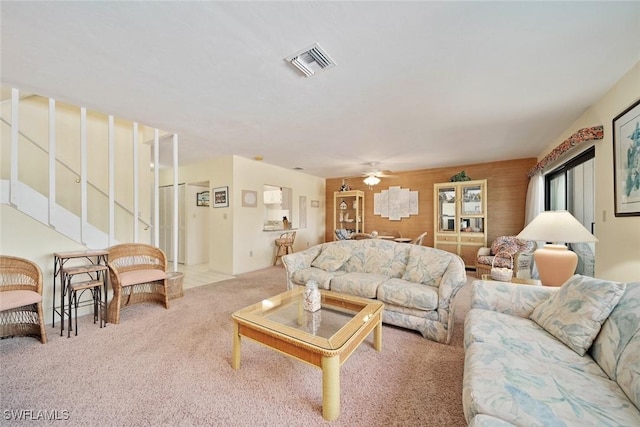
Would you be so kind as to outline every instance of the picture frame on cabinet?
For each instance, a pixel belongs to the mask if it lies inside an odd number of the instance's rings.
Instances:
[[[213,196],[213,208],[217,208],[228,207],[229,205],[228,190],[228,186],[212,188]]]
[[[640,99],[612,120],[613,138],[614,199],[615,217],[634,216],[640,216]]]

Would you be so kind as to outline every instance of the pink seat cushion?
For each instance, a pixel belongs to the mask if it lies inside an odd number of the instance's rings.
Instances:
[[[167,275],[164,271],[156,269],[147,269],[145,270],[137,270],[125,272],[120,274],[120,285],[124,287],[133,285],[153,282],[162,280],[166,279]]]
[[[14,290],[12,291],[8,291],[0,292],[0,311],[7,310],[23,306],[41,302],[43,297],[38,293],[34,291],[26,290]]]

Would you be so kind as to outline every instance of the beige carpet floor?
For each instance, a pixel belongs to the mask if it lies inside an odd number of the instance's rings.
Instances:
[[[101,329],[87,317],[80,319],[79,336],[60,337],[58,328],[47,327],[49,343],[45,345],[30,337],[13,338],[0,341],[0,424],[24,425],[105,426],[191,425],[236,426],[355,426],[465,426],[461,398],[463,368],[462,325],[457,323],[452,344],[444,345],[424,339],[416,332],[385,325],[383,329],[383,351],[375,352],[371,335],[341,367],[341,414],[338,420],[328,424],[321,416],[322,392],[321,371],[246,339],[242,343],[241,369],[235,371],[230,366],[233,325],[230,316],[234,311],[285,290],[283,267],[272,267],[224,281],[186,290],[183,298],[173,300],[169,310],[150,303],[129,307],[122,312],[121,325],[110,324]],[[468,285],[456,297],[457,319],[461,322],[469,306]]]

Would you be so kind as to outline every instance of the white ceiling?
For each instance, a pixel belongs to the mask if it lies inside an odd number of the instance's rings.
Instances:
[[[401,171],[536,156],[640,60],[640,2],[143,2],[1,2],[1,83],[179,134],[180,165],[233,153],[250,159],[259,154],[268,163],[288,168],[301,167],[306,173],[324,177],[352,176],[367,170],[366,162],[378,161],[380,168]],[[307,79],[282,59],[318,41],[339,65]]]

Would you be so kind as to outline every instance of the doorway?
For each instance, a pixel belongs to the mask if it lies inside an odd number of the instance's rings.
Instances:
[[[209,212],[210,206],[208,197],[208,181],[189,184],[178,184],[178,234],[177,263],[187,265],[205,264],[209,262]],[[159,188],[159,247],[165,252],[168,262],[174,262],[173,234],[174,230],[174,208],[173,185]]]

